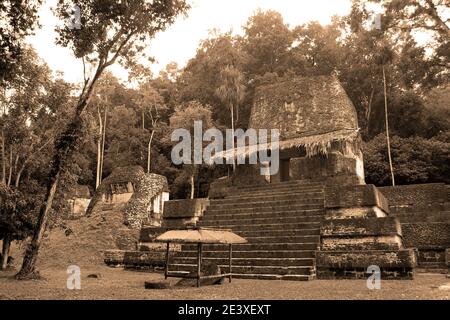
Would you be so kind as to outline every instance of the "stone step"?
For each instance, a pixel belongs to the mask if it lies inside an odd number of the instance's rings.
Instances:
[[[307,243],[301,242],[303,243],[251,243],[239,244],[233,245],[233,251],[277,251],[284,250],[288,251],[299,250],[317,250],[319,247],[321,245],[315,242]],[[204,251],[223,251],[228,250],[229,245],[204,245],[203,247]],[[186,250],[189,251],[193,251],[197,250],[197,244],[186,244],[182,246],[182,252]]]
[[[232,258],[258,258],[262,257],[267,258],[315,258],[315,250],[289,250],[267,251],[256,250],[252,251],[235,251],[233,247]],[[203,251],[203,257],[208,258],[208,257],[219,258],[227,258],[229,253],[228,248],[227,250],[217,251]],[[186,257],[197,257],[198,252],[195,250],[190,251],[186,250],[178,254],[179,256]]]
[[[323,217],[317,215],[313,216],[299,216],[283,217],[263,218],[259,218],[247,219],[243,218],[239,219],[231,219],[219,220],[211,219],[206,215],[202,220],[198,222],[198,226],[211,227],[226,227],[230,225],[235,225],[242,224],[246,225],[257,224],[274,224],[272,223],[287,224],[305,222],[322,222]]]
[[[278,230],[262,231],[258,230],[248,231],[236,231],[235,233],[245,238],[246,237],[270,236],[284,236],[288,237],[297,236],[316,235],[320,235],[320,228],[313,228],[311,229],[284,229]]]
[[[428,262],[420,261],[419,259],[418,263],[418,267],[420,268],[433,269],[438,269],[445,268],[446,266],[445,261],[439,262]]]
[[[252,192],[246,193],[239,193],[228,196],[222,199],[211,199],[210,202],[211,204],[227,202],[231,200],[236,201],[240,201],[240,200],[244,201],[256,199],[259,200],[281,199],[279,200],[290,199],[293,197],[324,197],[324,192],[320,189],[309,189],[303,191],[299,190],[285,191],[278,192],[274,190],[270,192],[260,192],[256,193]]]
[[[218,229],[230,229],[234,232],[247,231],[266,231],[268,232],[272,230],[279,230],[284,228],[288,229],[305,229],[320,228],[320,222],[300,222],[298,223],[294,223],[287,225],[284,223],[260,224],[254,224],[242,225],[244,224],[232,225],[222,226]],[[207,227],[204,224],[203,227]],[[217,226],[214,227],[217,228]]]
[[[322,189],[314,189],[296,190],[292,190],[282,190],[281,191],[275,190],[256,192],[237,192],[222,199],[211,199],[210,201],[213,203],[217,202],[218,203],[231,200],[264,199],[277,198],[284,199],[288,199],[292,197],[301,197],[299,196],[308,197],[323,197],[324,193]]]
[[[300,188],[284,187],[282,188],[270,189],[270,188],[263,190],[236,190],[233,194],[227,195],[224,199],[238,198],[243,197],[259,196],[277,195],[297,194],[301,193],[305,194],[310,193],[323,193],[324,189],[319,187],[307,188]]]
[[[274,243],[308,243],[315,242],[319,243],[320,241],[320,235],[316,235],[296,236],[271,236],[267,235],[269,236],[257,237],[246,237],[248,243],[267,243],[265,244]]]
[[[316,209],[324,209],[324,203],[315,204],[284,205],[279,205],[275,206],[269,205],[260,205],[247,208],[226,208],[228,209],[220,208],[215,209],[207,207],[205,214],[213,214],[229,213],[227,214],[236,213],[250,213],[261,212],[284,211],[298,211]]]
[[[208,210],[224,209],[225,210],[237,208],[259,208],[269,206],[274,207],[290,205],[298,205],[315,204],[319,204],[323,206],[324,202],[324,198],[311,198],[293,197],[288,200],[281,200],[277,199],[273,200],[255,201],[238,201],[230,200],[227,202],[219,204],[212,203],[208,206]]]
[[[296,180],[298,181],[291,181],[275,183],[269,183],[261,185],[240,186],[236,188],[239,191],[244,191],[265,190],[273,190],[283,188],[320,188],[324,186],[324,184],[320,182],[304,182],[300,181]]]
[[[232,267],[243,266],[308,266],[312,267],[315,263],[314,258],[232,258]],[[174,257],[170,263],[173,264],[197,264],[197,257]],[[206,257],[202,259],[202,262],[210,262],[215,264],[220,265],[228,266],[229,261],[228,258],[218,258]]]
[[[313,268],[309,266],[236,266],[232,265],[232,273],[251,274],[267,274],[290,275],[305,275],[309,276],[314,274]],[[181,271],[196,272],[197,268],[197,264],[169,264],[169,271]],[[228,269],[228,265],[218,265],[226,273]]]
[[[395,216],[399,218],[401,224],[402,223],[409,223],[432,222],[450,222],[450,211],[443,211],[439,212],[412,212],[408,213],[396,214]]]
[[[204,215],[200,221],[228,220],[235,219],[244,219],[267,218],[289,217],[304,216],[314,216],[323,217],[324,213],[324,209],[310,209],[312,210],[292,211],[280,211],[268,212],[260,213],[260,212],[232,214],[222,214],[218,215],[214,214],[208,214]]]

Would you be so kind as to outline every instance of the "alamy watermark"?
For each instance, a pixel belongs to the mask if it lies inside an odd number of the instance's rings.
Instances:
[[[381,289],[381,270],[379,266],[375,265],[372,265],[367,268],[367,274],[371,274],[368,278],[366,282],[367,288],[370,290],[378,289],[377,290]]]
[[[75,4],[68,10],[68,13],[70,17],[68,24],[68,28],[72,30],[75,29],[79,30],[80,28],[81,30],[81,10],[79,6]]]
[[[371,12],[369,15],[369,27],[368,25],[369,30],[381,30],[382,27],[381,22],[382,15],[379,13]]]
[[[72,265],[68,266],[67,271],[68,277],[66,283],[67,289],[72,290],[80,290],[81,288],[81,270],[79,266],[75,265]]]
[[[226,129],[225,140],[222,132],[215,128],[208,129],[203,133],[202,121],[195,121],[193,138],[190,131],[182,128],[174,130],[171,135],[171,142],[179,142],[172,148],[171,159],[175,165],[186,164],[224,164],[224,157],[226,164],[261,164],[260,171],[261,175],[274,175],[278,173],[279,169],[279,138],[280,134],[278,129],[248,129],[245,131],[241,129],[234,130]],[[218,156],[224,152],[224,141],[227,157]],[[236,150],[240,150],[235,154],[229,154]],[[210,142],[205,148],[204,142]],[[233,150],[233,140],[236,142],[234,148]]]

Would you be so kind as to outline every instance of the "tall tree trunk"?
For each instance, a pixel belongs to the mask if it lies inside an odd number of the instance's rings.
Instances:
[[[194,174],[195,176],[195,169],[193,169],[191,175],[190,179],[191,189],[190,199],[194,199],[195,187]]]
[[[106,104],[105,111],[103,126],[102,147],[101,153],[100,170],[100,184],[102,181],[103,168],[104,160],[105,143],[106,137],[107,119],[108,106]]]
[[[148,147],[148,154],[147,169],[147,173],[150,173],[151,167],[151,148],[152,142],[154,135],[155,130],[152,130],[151,136],[149,140]]]
[[[6,162],[5,145],[5,140],[4,129],[2,129],[2,181],[5,186],[6,184]]]
[[[16,175],[15,184],[15,188],[18,188],[20,183],[21,176],[25,168],[25,163],[24,163],[19,170]]]
[[[101,161],[101,156],[102,150],[101,152],[101,147],[103,132],[103,127],[102,118],[99,106],[97,109],[99,124],[99,135],[97,143],[97,160],[96,179],[96,189],[99,187],[100,183]]]
[[[145,115],[144,108],[142,108],[142,128],[144,131],[145,127]]]
[[[370,121],[371,109],[373,100],[374,92],[374,88],[372,88],[368,104],[368,108],[366,118],[366,134],[369,135],[370,131]]]
[[[2,254],[1,269],[4,270],[7,268],[8,258],[9,256],[11,239],[9,235],[5,235],[4,240],[3,238]]]
[[[232,148],[234,151],[235,147],[235,140],[234,133],[235,135],[234,122],[234,108],[235,107],[231,106],[231,116],[232,134]],[[233,160],[232,158],[233,164],[233,171],[235,171],[236,167],[235,159],[235,155],[233,155]]]
[[[392,185],[395,186],[395,181],[393,168],[391,152],[390,141],[389,130],[388,115],[387,94],[385,70],[385,66],[383,64],[382,68],[383,74],[384,94],[385,114],[385,118],[386,136],[387,140],[388,156],[390,169]]]
[[[12,176],[13,164],[13,153],[12,144],[10,147],[9,165],[9,172],[7,186],[9,187],[11,183]]]

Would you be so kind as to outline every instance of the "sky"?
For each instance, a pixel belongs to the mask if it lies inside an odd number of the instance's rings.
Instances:
[[[192,8],[189,12],[187,18],[183,17],[178,18],[174,24],[166,30],[158,34],[149,44],[148,53],[156,59],[156,63],[149,66],[156,76],[169,62],[176,62],[182,68],[187,61],[195,56],[197,48],[201,40],[206,39],[211,29],[218,29],[223,32],[231,30],[235,33],[242,33],[241,28],[252,14],[259,8],[265,10],[272,9],[281,13],[286,23],[293,27],[311,21],[318,21],[322,24],[329,24],[333,15],[347,15],[350,11],[351,0],[190,0]],[[47,63],[53,71],[62,71],[67,82],[80,82],[83,78],[81,61],[77,60],[69,49],[55,45],[56,34],[53,30],[59,21],[49,9],[56,6],[57,0],[46,0],[40,11],[40,23],[43,27],[36,32],[26,40],[36,49],[38,53]],[[128,74],[118,66],[112,66],[111,71],[122,80],[126,80]]]

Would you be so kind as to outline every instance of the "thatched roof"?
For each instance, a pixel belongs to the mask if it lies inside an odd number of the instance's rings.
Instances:
[[[201,228],[194,228],[196,229],[175,230],[171,230],[164,233],[156,238],[156,242],[188,243],[216,244],[234,244],[245,243],[248,241],[243,238],[228,230],[219,229]]]
[[[277,147],[270,143],[247,146],[223,151],[214,155],[211,161],[218,158],[230,159],[234,157],[241,156],[247,157],[261,150],[275,150],[273,149],[286,150],[296,148],[304,148],[307,156],[309,157],[321,154],[327,154],[333,143],[339,144],[339,148],[345,154],[355,151],[354,150],[355,144],[358,145],[359,135],[358,130],[340,130],[316,135],[306,135],[281,141],[279,142]]]
[[[256,89],[254,103],[251,113],[249,127],[255,129],[279,129],[280,135],[279,150],[285,150],[297,147],[305,149],[307,156],[313,156],[319,154],[327,154],[332,145],[337,145],[344,153],[351,148],[357,147],[360,138],[356,110],[337,78],[333,76],[317,76],[315,77],[302,77],[287,79],[271,84],[261,86]],[[272,143],[263,144],[231,149],[214,155],[213,160],[217,158],[223,158],[227,159],[243,155],[247,157],[259,150],[274,150]]]

